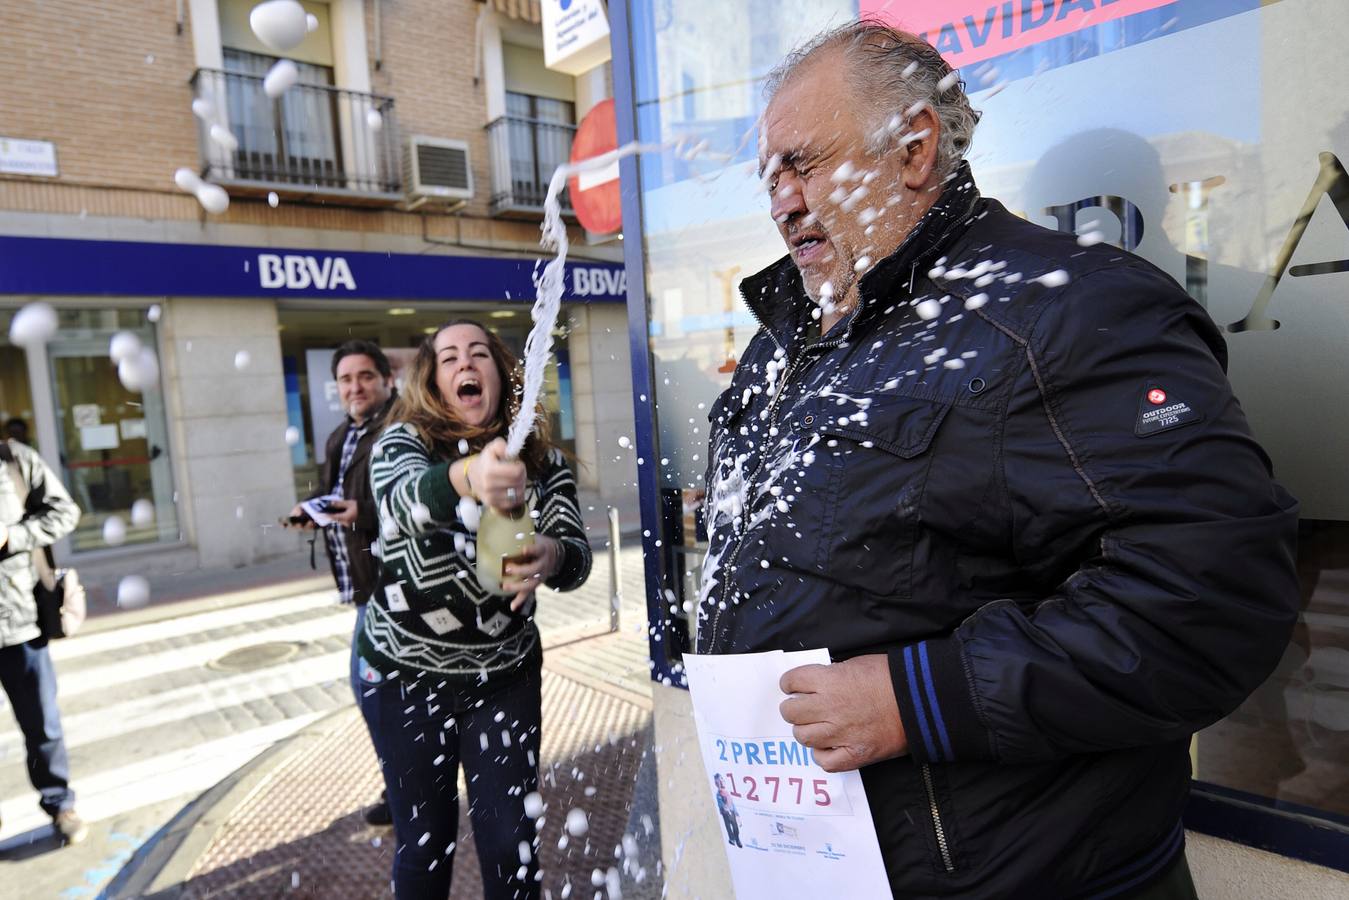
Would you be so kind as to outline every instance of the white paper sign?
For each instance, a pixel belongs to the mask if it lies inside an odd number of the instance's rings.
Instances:
[[[52,142],[0,137],[0,173],[54,177],[59,174],[57,164],[55,146]]]
[[[574,76],[578,76],[611,59],[610,33],[603,0],[545,0],[541,5],[545,63],[547,68]]]
[[[785,697],[777,685],[784,672],[805,664],[830,664],[827,650],[729,655],[684,655],[684,660],[702,753],[727,850],[737,900],[781,900],[785,897],[886,897],[891,893],[860,774],[856,771],[832,774],[819,767],[810,749],[796,742],[778,707]]]
[[[80,435],[81,449],[85,451],[108,450],[117,448],[120,443],[117,424],[83,427],[79,429]]]
[[[146,420],[142,418],[136,419],[124,419],[120,421],[120,428],[123,441],[147,438],[147,431]]]
[[[75,427],[80,428],[92,427],[101,424],[101,407],[97,404],[76,404],[71,407],[72,416]]]

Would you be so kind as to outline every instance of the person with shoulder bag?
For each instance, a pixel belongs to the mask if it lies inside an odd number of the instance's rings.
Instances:
[[[0,532],[0,678],[25,741],[29,779],[40,795],[40,807],[52,818],[54,828],[65,844],[75,844],[87,837],[88,829],[74,809],[75,793],[69,786],[69,762],[57,702],[56,674],[47,646],[50,637],[71,634],[83,617],[82,590],[71,572],[58,579],[46,554],[47,548],[75,529],[81,513],[58,478],[35,451],[19,442],[0,442]],[[45,632],[39,612],[39,596],[56,605]],[[62,624],[61,588],[67,591],[71,615]],[[51,573],[45,585],[40,570]]]

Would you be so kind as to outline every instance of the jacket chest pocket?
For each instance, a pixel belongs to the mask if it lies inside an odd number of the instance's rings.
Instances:
[[[912,566],[922,520],[922,508],[933,440],[951,405],[891,394],[849,395],[841,404],[838,397],[815,397],[793,408],[788,425],[813,447],[815,472],[804,475],[812,490],[798,499],[810,508],[797,511],[797,518],[809,520],[817,538],[813,564],[831,580],[883,597],[910,597],[912,592]]]

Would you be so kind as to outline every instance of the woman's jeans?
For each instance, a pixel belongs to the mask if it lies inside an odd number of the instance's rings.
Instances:
[[[480,703],[441,687],[439,677],[405,667],[391,678],[358,658],[358,701],[381,764],[397,842],[393,871],[395,897],[401,900],[448,898],[459,822],[458,770],[464,768],[471,824],[487,900],[539,897],[536,828],[524,811],[524,795],[537,791],[541,709],[540,670],[514,675]]]

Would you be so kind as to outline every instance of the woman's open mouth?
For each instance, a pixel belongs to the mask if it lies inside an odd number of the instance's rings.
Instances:
[[[456,396],[461,405],[468,407],[478,406],[482,401],[482,387],[476,379],[469,378],[460,383]]]

